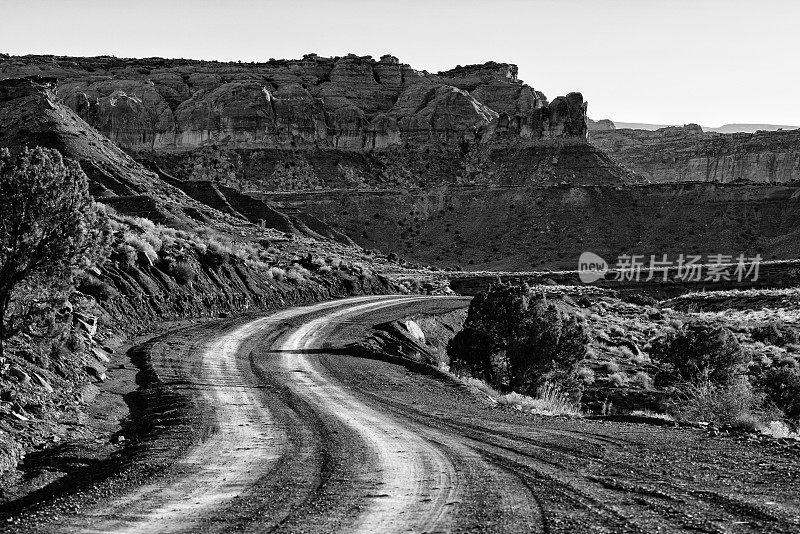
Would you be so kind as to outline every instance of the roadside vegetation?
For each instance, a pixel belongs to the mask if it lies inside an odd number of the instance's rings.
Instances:
[[[610,290],[541,286],[515,286],[497,283],[473,300],[463,327],[450,341],[447,352],[450,370],[500,403],[540,413],[561,414],[567,413],[630,414],[671,421],[701,423],[715,427],[755,431],[778,437],[797,436],[800,410],[800,301],[783,299],[781,312],[769,313],[741,301],[783,298],[772,290],[727,295],[741,304],[739,311],[707,312],[697,302],[719,303],[713,293],[661,302],[646,296],[620,296]],[[669,306],[677,301],[685,309],[681,311]]]
[[[451,371],[458,375],[464,375],[479,379],[504,395],[495,396],[500,401],[522,406],[526,405],[570,406],[568,411],[575,412],[582,393],[582,383],[578,377],[578,366],[585,358],[590,344],[590,335],[584,318],[562,299],[548,299],[545,295],[533,293],[528,287],[499,284],[475,298],[471,304],[464,327],[448,344]]]

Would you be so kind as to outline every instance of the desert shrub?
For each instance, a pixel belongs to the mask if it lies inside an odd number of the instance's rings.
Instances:
[[[635,356],[633,351],[629,347],[625,346],[614,346],[609,352],[615,357],[622,360],[632,360]]]
[[[772,321],[755,327],[751,331],[752,340],[778,346],[792,345],[800,342],[800,329],[786,324],[781,321]]]
[[[648,373],[643,371],[639,371],[631,378],[631,383],[640,387],[644,389],[650,389],[652,385],[652,379]]]
[[[143,253],[150,263],[152,264],[158,261],[158,255],[152,244],[141,237],[127,231],[124,236],[124,242],[137,251]]]
[[[195,277],[195,273],[193,267],[187,262],[183,261],[179,261],[170,265],[169,272],[179,284],[186,285],[194,281]]]
[[[273,267],[270,269],[270,273],[272,277],[272,278],[278,281],[283,281],[286,277],[286,271],[283,269],[279,267]]]
[[[604,369],[607,373],[612,374],[618,372],[620,368],[618,364],[616,362],[612,361],[607,361],[602,364]]]
[[[473,299],[463,330],[456,334],[448,346],[451,368],[474,373],[499,389],[519,391],[524,394],[532,394],[548,381],[575,396],[579,391],[579,385],[575,377],[578,363],[585,358],[589,342],[588,330],[583,319],[567,304],[559,300],[549,301],[545,298],[532,295],[529,288],[498,284]]]
[[[83,272],[77,279],[77,289],[84,294],[92,296],[98,301],[106,301],[112,298],[118,294],[117,290],[114,287],[92,275]]]
[[[596,378],[595,377],[595,372],[590,368],[586,367],[582,367],[577,371],[576,375],[578,379],[586,385],[590,385],[594,383]]]
[[[73,282],[74,273],[94,263],[101,263],[108,255],[112,232],[105,209],[93,203],[88,191],[88,180],[79,165],[72,161],[64,162],[58,151],[39,148],[25,149],[18,155],[13,157],[7,149],[0,150],[0,357],[2,354],[5,340],[36,323],[37,317],[48,316],[58,302],[63,301]]]
[[[684,325],[676,331],[670,332],[653,342],[651,350],[651,358],[663,367],[655,378],[658,385],[666,385],[684,382],[695,383],[709,382],[723,385],[731,382],[742,373],[747,362],[747,353],[743,350],[732,332],[724,327],[703,322],[695,322]]]
[[[616,372],[608,376],[608,381],[616,387],[621,387],[627,384],[628,382],[626,375],[620,372]]]
[[[771,418],[775,414],[769,414],[765,409],[765,395],[756,392],[745,377],[738,377],[724,385],[707,381],[685,385],[681,390],[678,400],[673,403],[672,412],[676,419],[687,421],[701,421],[723,425],[729,425],[748,430],[755,430],[762,426],[764,421]]]
[[[628,303],[641,306],[658,306],[658,300],[648,295],[640,293],[630,293],[624,292],[620,295],[620,299]]]
[[[788,417],[796,420],[800,420],[800,368],[785,366],[768,369],[760,379],[759,384],[770,401]]]
[[[140,237],[145,241],[150,244],[153,249],[157,252],[161,250],[163,246],[163,240],[157,235],[155,231],[147,231]]]

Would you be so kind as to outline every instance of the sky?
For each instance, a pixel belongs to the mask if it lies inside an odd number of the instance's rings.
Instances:
[[[122,0],[0,0],[0,52],[12,54],[101,55],[259,61],[271,58],[299,58],[311,52],[327,57],[352,53],[377,57],[389,53],[415,68],[432,72],[489,60],[518,64],[519,78],[551,98],[578,90],[589,103],[589,117],[629,122],[718,126],[727,123],[800,124],[800,44],[797,39],[800,22],[800,1],[796,0],[385,0]]]

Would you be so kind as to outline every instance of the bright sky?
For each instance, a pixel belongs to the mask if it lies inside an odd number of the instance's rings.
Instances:
[[[298,58],[311,51],[326,56],[353,53],[377,57],[389,52],[415,68],[434,72],[455,66],[492,60],[519,64],[519,77],[551,98],[577,89],[589,102],[589,116],[631,122],[718,125],[725,123],[762,123],[800,125],[800,56],[800,0],[276,0],[0,0],[0,52],[20,54],[151,56],[253,61],[275,58]]]

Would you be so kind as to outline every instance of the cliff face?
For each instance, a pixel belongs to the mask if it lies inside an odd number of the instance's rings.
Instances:
[[[461,67],[436,75],[415,70],[387,54],[379,60],[351,55],[326,59],[310,53],[300,60],[272,60],[266,63],[251,64],[159,59],[127,60],[107,57],[73,58],[46,56],[11,57],[0,60],[0,78],[45,74],[58,78],[58,96],[83,119],[118,145],[135,150],[188,150],[211,144],[235,148],[334,148],[362,151],[420,142],[456,146],[504,138],[541,139],[586,138],[586,105],[579,92],[548,102],[544,95],[517,79],[515,65],[491,63]]]
[[[621,164],[655,182],[676,182],[695,181],[727,183],[742,180],[764,183],[784,183],[800,179],[800,130],[728,134],[704,132],[700,126],[688,125],[683,127],[668,127],[653,131],[622,129],[600,131],[592,130],[590,134],[591,142]]]

